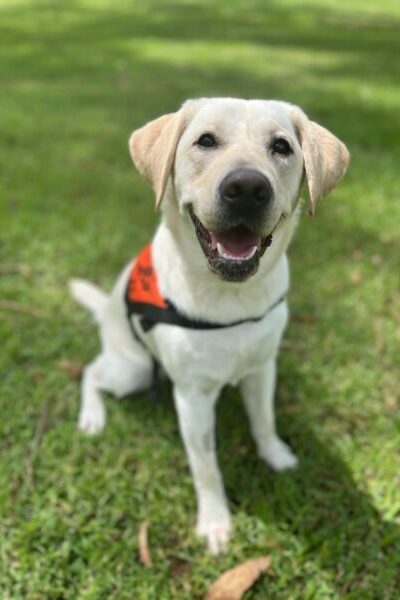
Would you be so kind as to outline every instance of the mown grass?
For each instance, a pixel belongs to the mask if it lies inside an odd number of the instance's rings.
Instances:
[[[400,332],[399,259],[400,187],[398,173],[400,9],[393,0],[368,3],[350,0],[343,5],[333,1],[261,0],[135,2],[96,0],[52,1],[0,0],[1,76],[0,183],[0,329],[1,343],[0,594],[1,598],[124,599],[201,598],[214,576],[245,558],[270,552],[275,572],[258,583],[246,598],[303,598],[395,599],[400,590],[399,363]],[[280,430],[300,455],[301,467],[294,473],[273,475],[257,460],[239,398],[234,389],[224,392],[218,415],[219,456],[235,518],[235,533],[227,555],[211,559],[193,535],[194,495],[168,388],[163,403],[151,404],[145,395],[108,401],[109,423],[104,436],[90,440],[77,433],[78,387],[59,366],[62,359],[88,361],[98,349],[96,331],[85,313],[70,301],[65,287],[69,276],[85,276],[109,288],[122,265],[148,240],[157,220],[149,188],[132,169],[127,151],[127,138],[132,129],[157,115],[176,108],[187,96],[218,95],[283,98],[298,104],[344,140],[352,151],[352,165],[344,184],[321,205],[315,220],[304,216],[291,252],[293,283],[290,299],[292,318],[281,357],[278,396]],[[148,517],[155,567],[144,569],[137,560],[137,528]],[[7,310],[5,300],[40,310],[40,315]]]

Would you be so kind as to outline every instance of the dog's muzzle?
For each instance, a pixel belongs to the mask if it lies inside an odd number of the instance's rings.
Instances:
[[[209,268],[223,280],[235,282],[245,281],[257,271],[261,257],[272,242],[272,232],[266,236],[259,232],[265,227],[265,223],[269,215],[274,196],[272,185],[264,175],[255,169],[242,168],[230,172],[223,179],[218,189],[218,197],[216,210],[220,224],[215,230],[208,229],[200,220],[195,213],[192,206],[189,210],[198,240],[207,259]]]
[[[257,272],[261,256],[272,242],[272,233],[264,237],[259,236],[243,224],[218,232],[212,232],[205,227],[190,208],[190,214],[199,243],[207,259],[209,268],[223,280],[234,282],[240,282],[244,281]]]

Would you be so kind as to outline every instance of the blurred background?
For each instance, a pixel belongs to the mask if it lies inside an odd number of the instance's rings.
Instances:
[[[0,0],[0,163],[0,383],[1,421],[0,514],[3,536],[0,552],[0,589],[2,598],[201,598],[214,577],[240,560],[266,553],[273,557],[273,575],[257,583],[247,598],[398,598],[399,582],[400,459],[399,374],[400,320],[399,279],[400,165],[400,4],[395,0],[337,2],[333,0],[165,0]],[[109,423],[103,438],[86,439],[76,431],[79,369],[98,351],[97,331],[86,314],[68,298],[67,279],[81,275],[109,289],[121,268],[150,238],[158,219],[150,188],[133,169],[126,144],[132,130],[159,115],[176,109],[186,98],[215,95],[282,99],[301,105],[307,114],[339,136],[351,150],[352,164],[344,182],[319,206],[314,220],[305,213],[290,252],[292,269],[291,320],[282,349],[277,397],[280,429],[301,458],[297,472],[275,476],[257,460],[237,391],[228,389],[222,396],[218,428],[220,460],[235,518],[235,533],[228,555],[211,560],[193,534],[194,495],[167,385],[162,402],[153,406],[144,394],[119,401],[108,399]],[[145,518],[149,519],[155,567],[146,571],[137,562],[137,526]]]

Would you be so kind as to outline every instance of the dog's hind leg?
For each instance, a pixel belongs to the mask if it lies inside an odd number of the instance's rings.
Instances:
[[[252,432],[257,445],[259,456],[269,464],[273,469],[280,471],[296,467],[298,460],[286,443],[281,440],[276,431],[274,405],[274,398],[276,374],[276,362],[274,358],[267,362],[263,370],[247,376],[240,384],[249,418]]]
[[[143,390],[150,386],[151,378],[151,359],[144,353],[138,354],[137,359],[126,357],[111,350],[105,350],[91,363],[85,368],[81,385],[81,403],[78,426],[81,431],[91,435],[97,434],[104,428],[106,421],[106,409],[101,395],[101,391],[109,392],[117,397],[121,397],[134,392]]]
[[[91,435],[98,433],[104,428],[106,421],[106,412],[104,403],[101,394],[102,368],[105,357],[101,353],[93,362],[86,366],[83,375],[81,386],[81,403],[78,426],[81,431]]]

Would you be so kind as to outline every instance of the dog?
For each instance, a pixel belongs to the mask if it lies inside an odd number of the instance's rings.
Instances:
[[[104,428],[106,417],[101,391],[107,391],[118,397],[149,388],[156,364],[172,380],[174,401],[197,497],[197,533],[204,537],[211,553],[216,554],[225,550],[231,533],[231,517],[216,456],[214,436],[214,408],[221,390],[227,383],[237,385],[242,393],[259,456],[277,471],[294,468],[298,461],[289,446],[277,435],[274,412],[274,396],[277,352],[288,318],[287,297],[289,286],[289,272],[286,251],[298,223],[301,207],[299,199],[304,178],[308,188],[309,211],[313,214],[318,200],[330,192],[343,177],[349,162],[349,153],[345,145],[326,129],[309,119],[299,107],[282,101],[223,98],[201,98],[185,102],[178,111],[155,119],[133,133],[129,141],[130,153],[138,171],[151,182],[162,217],[151,245],[124,269],[110,295],[84,280],[72,279],[70,286],[73,297],[92,312],[99,325],[102,347],[100,355],[85,368],[82,379],[82,399],[78,427],[88,434],[97,434]]]

